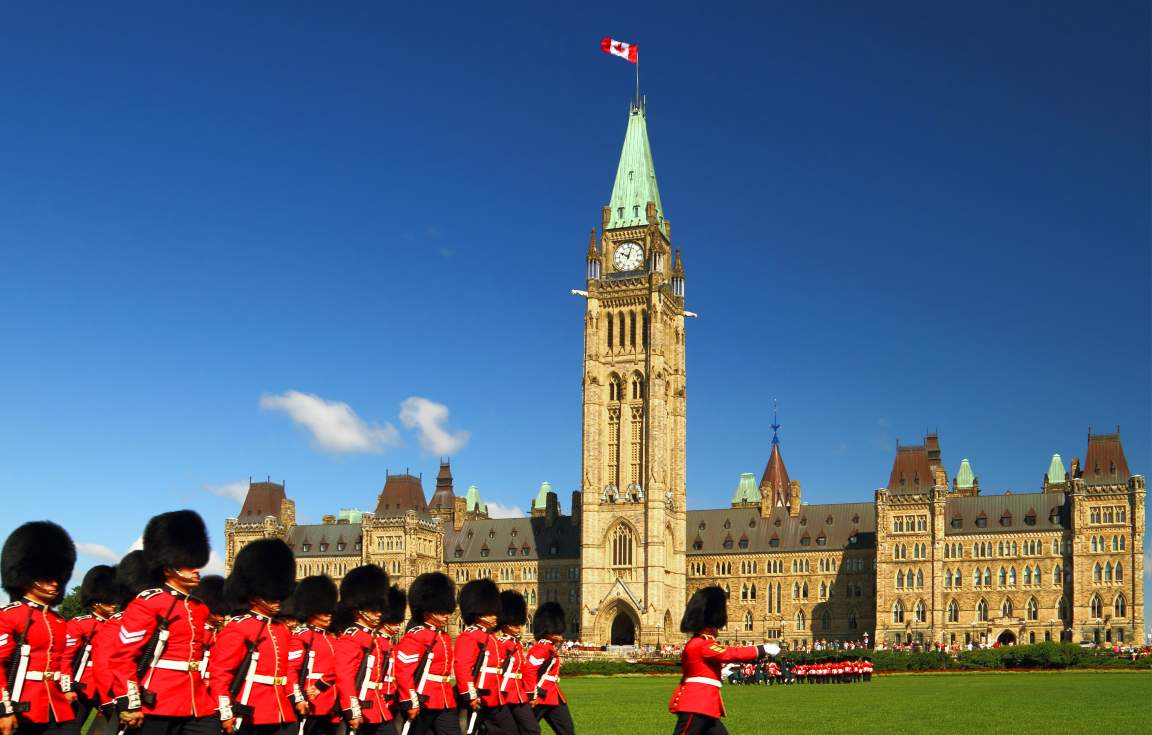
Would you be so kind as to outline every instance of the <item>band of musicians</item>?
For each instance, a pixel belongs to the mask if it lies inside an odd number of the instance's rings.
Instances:
[[[274,537],[253,541],[238,551],[229,577],[200,576],[211,552],[203,518],[191,510],[158,514],[146,524],[140,550],[130,552],[115,566],[96,566],[87,572],[79,590],[84,613],[66,621],[54,608],[62,601],[76,562],[76,546],[63,528],[49,521],[26,522],[7,537],[0,560],[3,587],[12,602],[0,609],[0,735],[80,735],[86,725],[88,735],[424,735],[537,735],[545,724],[557,735],[573,735],[575,728],[560,681],[566,615],[558,602],[541,603],[529,622],[525,597],[486,578],[469,581],[460,588],[442,572],[424,573],[402,591],[378,565],[364,565],[348,571],[338,587],[327,575],[295,580],[296,560],[288,545]],[[761,661],[780,652],[777,645],[726,647],[715,639],[727,622],[726,595],[719,587],[699,589],[688,602],[680,628],[689,637],[682,656],[682,677],[669,703],[677,734],[725,733],[720,671],[726,664]],[[463,627],[454,640],[448,633],[449,619],[459,610]]]

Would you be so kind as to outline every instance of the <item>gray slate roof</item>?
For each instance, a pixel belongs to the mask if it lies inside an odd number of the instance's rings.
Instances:
[[[759,553],[789,551],[819,551],[823,549],[863,549],[875,547],[875,508],[873,503],[802,505],[799,517],[791,518],[785,508],[775,508],[768,518],[761,518],[757,508],[745,508],[687,511],[686,555],[734,553]],[[741,539],[746,539],[748,547],[742,548]]]
[[[1068,527],[1069,518],[1065,508],[1065,494],[1056,492],[1044,493],[1027,493],[947,498],[945,509],[945,536],[984,533],[1017,533],[1024,531],[1060,530]],[[1035,525],[1029,525],[1026,521],[1030,513],[1035,517]],[[982,513],[985,520],[983,528],[977,524]],[[1053,510],[1058,523],[1052,523]],[[959,528],[954,527],[955,520],[960,522]]]
[[[314,524],[312,525],[297,525],[291,529],[286,540],[297,558],[304,558],[326,556],[342,556],[359,557],[362,551],[357,547],[362,538],[362,524]],[[343,550],[338,550],[341,543],[345,544]],[[309,550],[304,550],[305,543],[310,546]],[[325,550],[321,550],[321,545],[325,545]]]
[[[459,532],[450,530],[446,533],[444,545],[445,562],[462,562],[567,559],[578,559],[580,555],[580,541],[579,528],[572,524],[570,516],[561,516],[551,528],[543,517],[468,520]],[[509,548],[514,549],[514,556],[509,556]],[[482,553],[485,546],[488,550],[487,557]]]

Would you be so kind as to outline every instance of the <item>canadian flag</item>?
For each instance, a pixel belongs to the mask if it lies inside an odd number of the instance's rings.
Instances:
[[[632,63],[638,63],[638,45],[626,43],[608,37],[604,37],[601,42],[601,47],[604,52],[623,58]]]

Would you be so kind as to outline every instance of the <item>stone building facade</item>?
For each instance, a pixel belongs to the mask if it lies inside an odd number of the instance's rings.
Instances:
[[[1090,435],[1083,463],[1053,456],[1038,492],[986,495],[966,458],[950,481],[936,434],[917,446],[898,446],[888,483],[865,502],[826,504],[803,503],[800,482],[788,476],[775,424],[765,472],[741,474],[730,508],[688,511],[686,484],[686,400],[685,269],[659,196],[643,104],[633,104],[611,198],[586,248],[586,287],[572,292],[585,299],[582,387],[582,466],[568,516],[547,482],[531,501],[531,517],[491,519],[476,487],[457,496],[449,464],[442,461],[431,498],[426,498],[421,476],[388,475],[372,511],[344,510],[315,524],[297,524],[295,506],[280,483],[253,482],[239,514],[225,522],[227,564],[248,540],[282,537],[295,549],[300,577],[323,572],[338,578],[358,563],[379,563],[404,587],[422,572],[441,569],[460,582],[485,576],[524,593],[531,609],[547,599],[561,602],[570,617],[568,635],[595,643],[656,644],[683,639],[676,628],[688,594],[715,583],[730,592],[728,640],[781,640],[794,645],[818,639],[864,639],[888,643],[1071,640],[1138,641],[1143,627],[1144,476],[1130,474],[1118,434]]]

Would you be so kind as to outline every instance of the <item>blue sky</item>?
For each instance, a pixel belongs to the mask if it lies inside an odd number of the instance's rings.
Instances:
[[[223,519],[238,508],[228,489],[251,476],[284,480],[304,520],[347,506],[371,507],[387,470],[435,473],[438,451],[450,447],[459,490],[474,482],[489,501],[524,508],[542,479],[557,486],[565,509],[579,478],[581,303],[567,292],[582,285],[587,236],[609,196],[633,85],[632,66],[598,51],[604,34],[637,43],[661,196],[687,269],[689,324],[689,495],[692,508],[726,505],[741,471],[761,471],[769,453],[772,398],[780,399],[784,459],[810,502],[864,500],[886,482],[896,441],[914,443],[937,428],[950,474],[968,456],[986,492],[1037,490],[1051,455],[1083,456],[1087,431],[1121,428],[1130,466],[1147,474],[1150,464],[1149,11],[1145,3],[972,3],[956,6],[767,3],[723,8],[692,4],[468,5],[428,10],[366,2],[330,7],[315,3],[38,4],[0,9],[0,341],[0,487],[6,502],[0,533],[29,518],[54,517],[83,542],[123,552],[152,513],[183,505],[202,510],[221,542]]]

